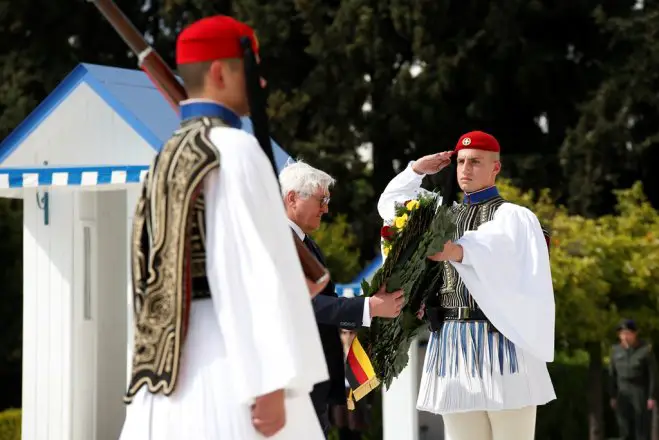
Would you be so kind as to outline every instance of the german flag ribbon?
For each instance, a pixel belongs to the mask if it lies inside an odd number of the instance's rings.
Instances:
[[[356,336],[352,342],[348,351],[345,363],[346,378],[347,378],[350,388],[347,400],[347,406],[349,410],[355,410],[355,403],[379,386],[380,382],[376,375],[371,362],[366,352]]]

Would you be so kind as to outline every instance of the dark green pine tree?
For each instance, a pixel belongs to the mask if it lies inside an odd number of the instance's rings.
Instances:
[[[80,62],[96,63],[122,67],[135,67],[135,63],[124,44],[92,4],[83,0],[67,0],[57,3],[40,0],[25,2],[14,0],[1,0],[0,5],[0,98],[0,139],[4,138],[38,103],[46,97],[59,82]],[[147,29],[147,16],[141,11],[139,3],[121,0],[116,3],[141,29]]]
[[[572,211],[583,215],[594,216],[611,212],[614,199],[613,189],[628,187],[638,180],[643,182],[645,192],[655,207],[659,206],[659,176],[654,169],[659,160],[659,95],[659,44],[657,40],[659,25],[659,4],[645,1],[645,8],[634,10],[629,17],[615,17],[602,10],[597,11],[596,18],[610,40],[600,61],[605,76],[598,88],[582,104],[580,118],[565,140],[562,149],[565,176],[569,185],[569,205]]]

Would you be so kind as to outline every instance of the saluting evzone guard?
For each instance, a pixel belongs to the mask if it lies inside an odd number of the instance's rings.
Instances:
[[[241,38],[249,37],[254,53],[258,54],[257,40],[251,27],[223,15],[199,20],[182,31],[175,46],[178,70],[190,99],[181,104],[181,125],[154,159],[149,171],[135,212],[132,247],[132,271],[135,307],[132,375],[126,396],[127,414],[120,440],[254,440],[266,437],[284,440],[325,439],[309,396],[314,384],[328,380],[328,373],[305,279],[298,257],[280,195],[277,177],[266,155],[254,137],[241,129],[241,117],[249,113]]]
[[[428,258],[442,266],[443,284],[438,292],[431,292],[422,312],[430,323],[431,335],[427,348],[417,405],[420,410],[442,415],[447,440],[533,440],[537,407],[556,398],[547,367],[554,357],[554,334],[555,308],[547,238],[535,214],[526,208],[506,201],[499,193],[495,182],[501,167],[499,142],[489,134],[476,130],[461,136],[454,150],[425,156],[413,162],[390,182],[379,200],[378,209],[383,220],[391,221],[395,214],[395,203],[414,199],[427,191],[420,187],[424,176],[436,173],[450,164],[451,156],[457,155],[457,180],[464,194],[463,203],[453,205],[457,228],[454,240],[447,243],[443,251]]]

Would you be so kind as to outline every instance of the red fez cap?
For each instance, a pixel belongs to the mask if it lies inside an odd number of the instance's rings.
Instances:
[[[500,152],[500,146],[496,138],[491,135],[481,131],[472,131],[461,136],[456,145],[454,152],[455,153],[463,149],[473,149],[496,152]]]
[[[178,37],[176,47],[176,63],[181,64],[202,62],[233,58],[242,59],[244,54],[240,44],[241,37],[249,37],[256,55],[258,51],[258,42],[254,32],[251,27],[228,16],[217,15],[199,20],[184,29]]]

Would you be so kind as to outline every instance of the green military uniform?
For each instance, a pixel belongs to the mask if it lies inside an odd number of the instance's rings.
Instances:
[[[618,422],[621,440],[650,440],[651,424],[651,412],[647,407],[649,399],[656,399],[657,370],[656,363],[651,344],[639,340],[636,346],[626,348],[621,344],[616,344],[612,347],[610,362],[611,388],[611,397],[616,400],[615,410]]]

